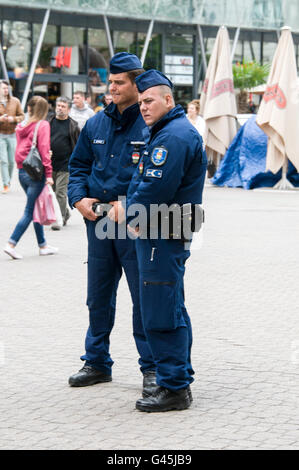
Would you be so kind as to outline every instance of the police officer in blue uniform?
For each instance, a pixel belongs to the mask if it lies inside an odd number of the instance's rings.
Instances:
[[[125,196],[133,173],[138,165],[141,152],[144,144],[142,130],[146,127],[137,102],[138,94],[134,79],[144,71],[138,56],[123,52],[115,55],[110,62],[109,89],[114,101],[102,112],[98,113],[87,121],[80,134],[78,142],[70,159],[69,168],[70,177],[68,191],[69,203],[83,215],[86,224],[88,243],[88,288],[87,303],[89,310],[89,327],[86,335],[85,346],[86,352],[80,359],[86,362],[80,371],[69,378],[70,386],[79,387],[111,381],[111,371],[113,363],[109,351],[109,338],[115,319],[116,292],[123,269],[127,279],[133,303],[133,334],[140,357],[139,362],[143,377],[143,395],[147,395],[156,386],[155,377],[155,364],[145,336],[140,313],[138,268],[134,241],[130,239],[121,239],[116,232],[116,239],[99,239],[96,232],[98,217],[94,210],[94,203],[114,204],[120,196]]]
[[[192,399],[190,385],[193,381],[193,372],[190,355],[192,340],[191,322],[184,304],[184,283],[185,263],[190,255],[190,243],[186,246],[184,233],[180,239],[169,239],[163,237],[163,233],[159,230],[157,239],[151,239],[149,233],[144,237],[142,225],[135,227],[136,219],[131,215],[127,220],[131,232],[136,231],[136,246],[140,275],[140,294],[143,322],[147,338],[157,366],[156,380],[159,387],[151,396],[140,399],[136,402],[136,408],[141,411],[153,412],[185,409],[190,406]],[[187,204],[192,207],[201,204],[207,161],[201,137],[193,126],[189,123],[181,106],[175,106],[172,93],[172,84],[168,78],[156,70],[149,70],[135,79],[139,93],[139,102],[142,116],[149,127],[146,149],[131,182],[128,192],[127,210],[134,204],[142,205],[153,217],[154,211],[150,212],[151,208],[164,203],[169,207],[174,204],[179,208]],[[122,221],[124,210],[120,204],[113,209],[117,216],[110,214],[112,219]]]

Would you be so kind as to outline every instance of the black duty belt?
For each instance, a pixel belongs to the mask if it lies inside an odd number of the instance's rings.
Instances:
[[[157,214],[157,216],[152,218],[149,225],[149,228],[152,232],[156,229],[159,233],[159,237],[167,239],[174,239],[184,241],[182,242],[191,241],[193,232],[199,232],[204,222],[205,217],[203,208],[198,204],[187,203],[182,205],[174,204],[170,206],[168,211],[162,211]]]

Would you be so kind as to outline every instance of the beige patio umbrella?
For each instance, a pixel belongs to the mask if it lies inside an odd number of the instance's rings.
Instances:
[[[298,85],[296,61],[294,46],[290,27],[285,27],[281,29],[281,35],[279,41],[273,60],[265,92],[257,116],[256,122],[269,137],[268,142],[266,165],[266,170],[276,173],[283,167],[282,178],[275,187],[279,189],[287,189],[293,187],[286,177],[287,172],[288,160],[290,160],[299,172],[299,106]]]
[[[209,160],[216,163],[218,154],[218,159],[225,154],[237,131],[236,118],[237,110],[234,89],[229,37],[226,26],[222,26],[218,32],[215,43],[209,63],[201,96],[200,105],[200,112],[206,123],[206,129],[204,139]]]

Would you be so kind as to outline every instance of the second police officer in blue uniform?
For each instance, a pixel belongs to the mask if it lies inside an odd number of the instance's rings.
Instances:
[[[157,390],[150,396],[138,400],[135,407],[141,411],[154,412],[188,408],[192,400],[190,385],[193,381],[193,372],[190,355],[192,340],[191,323],[184,304],[184,283],[185,263],[191,253],[181,239],[164,239],[160,230],[157,239],[151,239],[148,231],[147,238],[143,237],[141,224],[134,231],[139,236],[136,240],[136,248],[140,274],[140,294],[142,315],[146,335],[157,366]],[[149,70],[135,79],[139,93],[139,102],[142,116],[149,127],[146,149],[129,186],[127,205],[128,211],[133,204],[138,204],[146,208],[148,215],[153,205],[174,204],[180,207],[185,204],[196,208],[202,202],[202,197],[207,161],[201,137],[193,126],[189,123],[181,106],[175,106],[172,93],[172,83],[161,73],[155,70]],[[110,218],[121,222],[124,217],[124,210],[120,202],[110,214]],[[130,225],[137,223],[132,215],[126,218]]]
[[[88,247],[88,290],[87,303],[89,310],[89,327],[86,335],[85,346],[86,352],[81,358],[85,363],[84,367],[77,373],[70,377],[69,384],[77,387],[110,381],[113,362],[109,352],[109,337],[114,323],[115,313],[116,291],[123,267],[126,275],[133,303],[133,334],[140,357],[139,362],[143,376],[143,395],[150,393],[155,386],[155,364],[145,336],[140,313],[139,294],[139,279],[134,240],[127,239],[98,239],[96,232],[97,216],[93,209],[93,204],[99,201],[103,203],[113,203],[121,196],[125,196],[133,173],[138,164],[143,144],[143,130],[145,126],[137,102],[138,95],[134,78],[143,71],[141,62],[135,55],[123,52],[115,55],[110,62],[109,88],[114,101],[104,111],[89,119],[82,130],[76,147],[71,157],[69,167],[70,176],[68,193],[70,205],[77,208],[84,217],[87,229]]]

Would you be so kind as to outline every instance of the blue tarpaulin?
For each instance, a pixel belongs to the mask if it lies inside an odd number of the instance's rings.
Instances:
[[[269,171],[265,171],[268,138],[256,123],[256,117],[254,114],[239,130],[223,158],[211,182],[215,185],[235,188],[236,187],[241,187],[245,189],[251,189],[259,187],[272,187],[281,179],[282,173],[281,169],[276,175]],[[294,186],[299,187],[299,175],[293,165],[289,162],[287,178]]]

